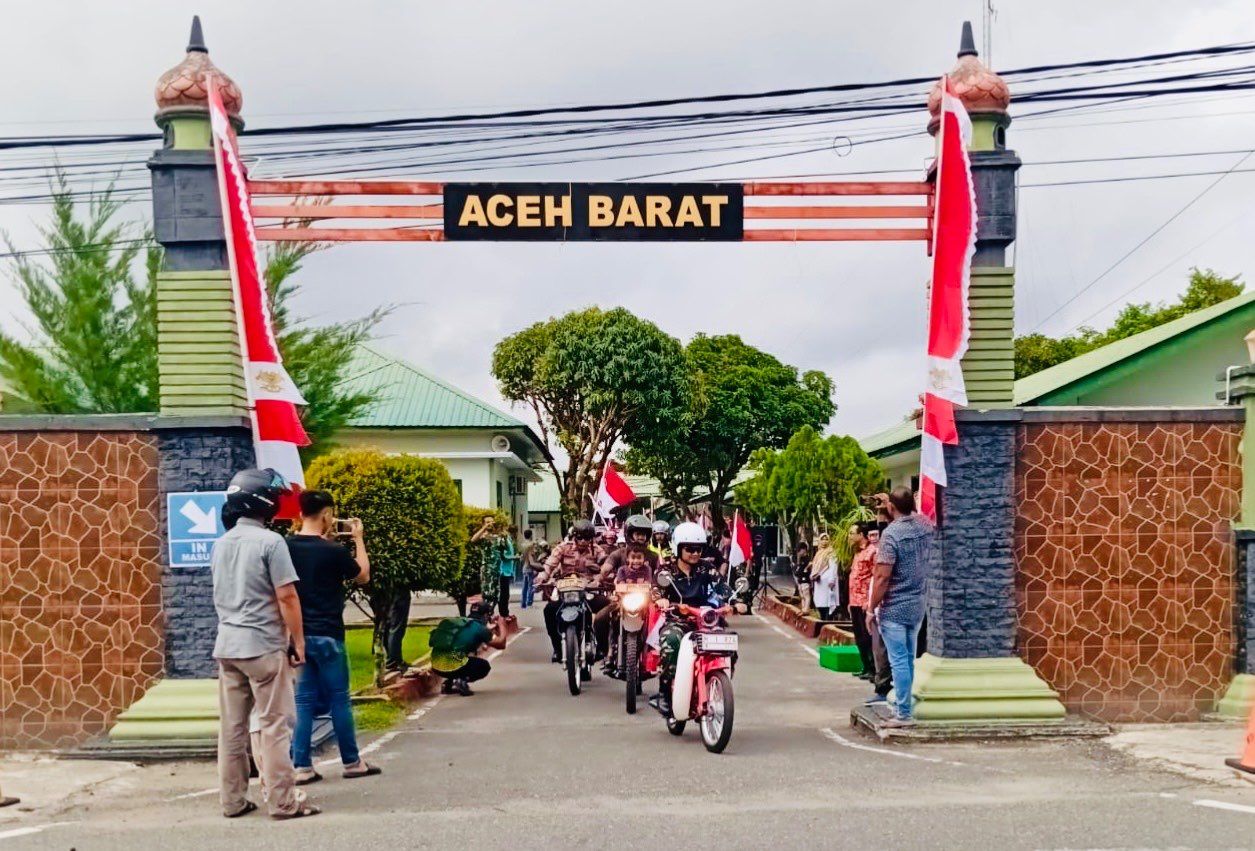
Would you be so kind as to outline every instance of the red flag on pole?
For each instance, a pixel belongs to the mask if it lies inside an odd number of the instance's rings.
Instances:
[[[971,262],[975,250],[977,214],[973,181],[968,150],[973,130],[963,102],[953,94],[948,76],[942,78],[934,224],[934,253],[929,312],[928,359],[928,388],[924,396],[924,423],[921,446],[920,511],[936,521],[936,488],[947,485],[943,445],[958,443],[954,406],[968,404],[960,361],[967,350],[970,336],[969,294]]]
[[[607,461],[601,479],[597,493],[593,500],[596,512],[603,517],[610,517],[614,509],[632,503],[636,498],[636,494],[611,462]]]
[[[208,100],[225,233],[231,269],[239,335],[245,367],[245,382],[253,428],[256,466],[273,468],[294,485],[303,486],[304,478],[298,448],[310,443],[295,407],[306,403],[286,371],[274,336],[268,300],[261,276],[245,168],[239,155],[236,138],[214,78],[209,76]]]
[[[749,528],[740,516],[739,510],[735,513],[732,526],[731,545],[728,559],[730,567],[734,568],[740,565],[751,561],[753,557],[753,543]]]

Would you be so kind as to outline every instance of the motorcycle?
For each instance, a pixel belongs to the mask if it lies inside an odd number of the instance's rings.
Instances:
[[[735,703],[732,682],[739,646],[739,636],[723,624],[723,608],[709,606],[693,607],[678,602],[667,611],[667,618],[686,618],[696,627],[682,638],[676,664],[676,673],[672,686],[670,714],[664,716],[668,732],[681,737],[689,720],[697,720],[704,747],[711,753],[722,753],[730,741],[733,727]],[[748,591],[748,581],[743,576],[736,581],[735,593],[738,599]],[[658,582],[664,586],[670,584],[671,577],[668,571],[660,571]]]
[[[590,589],[583,578],[572,576],[557,580],[555,593],[559,602],[557,614],[559,627],[564,636],[563,649],[563,663],[567,676],[569,691],[574,696],[578,696],[581,692],[583,682],[591,679],[592,666],[596,656],[596,646],[592,623],[592,612],[589,602]]]
[[[626,710],[628,714],[635,714],[637,707],[637,698],[642,692],[642,655],[644,651],[644,628],[651,598],[652,586],[646,583],[618,583],[615,587],[618,606],[618,615],[613,621],[613,631],[611,637],[611,651],[607,657],[605,671],[609,677],[623,680],[625,684]]]

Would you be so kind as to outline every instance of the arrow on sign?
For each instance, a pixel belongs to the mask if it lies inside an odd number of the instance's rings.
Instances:
[[[180,509],[180,513],[192,523],[188,533],[211,535],[215,534],[218,528],[217,517],[217,508],[213,507],[207,510],[203,509],[193,500],[187,500]]]

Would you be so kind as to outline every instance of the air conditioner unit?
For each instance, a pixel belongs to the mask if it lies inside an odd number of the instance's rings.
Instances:
[[[494,452],[506,452],[511,450],[511,444],[509,438],[502,434],[495,434],[491,440],[491,447]]]

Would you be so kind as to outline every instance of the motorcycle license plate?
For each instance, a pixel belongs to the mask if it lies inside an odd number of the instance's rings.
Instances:
[[[702,650],[713,652],[734,652],[738,650],[738,635],[734,633],[702,633],[701,638],[701,646]]]

